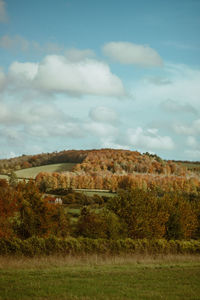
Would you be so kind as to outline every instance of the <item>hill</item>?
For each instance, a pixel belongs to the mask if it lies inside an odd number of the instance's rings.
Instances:
[[[85,189],[103,189],[115,191],[120,188],[126,189],[136,187],[144,189],[158,188],[164,190],[172,191],[176,189],[191,192],[195,192],[199,190],[200,182],[200,175],[198,171],[199,163],[180,162],[163,160],[159,156],[148,153],[141,154],[137,151],[106,149],[94,150],[69,150],[58,152],[48,153],[44,153],[32,156],[21,155],[23,156],[5,160],[0,160],[0,174],[9,174],[13,169],[19,178],[36,178],[36,182],[46,191],[48,189],[66,188]]]
[[[113,173],[131,173],[135,172],[140,173],[172,174],[179,175],[192,168],[187,162],[166,161],[155,155],[147,153],[142,154],[137,151],[106,149],[101,149],[99,150],[66,150],[58,152],[37,154],[38,155],[21,155],[23,156],[7,159],[0,159],[0,174],[7,174],[11,172],[29,168],[43,166],[53,164],[70,163],[77,164],[75,171],[96,172],[107,171]],[[195,165],[197,168],[197,163]]]

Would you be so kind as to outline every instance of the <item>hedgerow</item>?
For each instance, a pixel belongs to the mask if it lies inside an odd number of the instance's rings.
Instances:
[[[107,254],[111,255],[128,254],[200,254],[200,240],[191,240],[187,241],[181,240],[172,240],[168,241],[163,239],[154,239],[150,240],[146,239],[142,239],[134,240],[129,238],[116,240],[102,239],[76,238],[71,238],[71,237],[63,239],[52,236],[51,237],[45,238],[32,237],[28,239],[24,240],[16,238],[11,239],[3,238],[0,239],[0,255],[22,255],[31,257],[36,256],[50,255],[54,254],[59,255],[73,255],[96,254]]]

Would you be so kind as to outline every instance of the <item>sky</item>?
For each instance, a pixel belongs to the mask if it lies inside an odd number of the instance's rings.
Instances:
[[[126,149],[154,153],[165,159],[200,161],[200,0],[194,0],[117,0],[33,0],[0,0],[0,158],[8,158],[26,154],[33,154],[73,149],[96,149],[105,148]]]

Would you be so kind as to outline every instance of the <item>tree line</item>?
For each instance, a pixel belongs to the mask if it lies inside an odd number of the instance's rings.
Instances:
[[[81,237],[95,239],[101,238],[114,240],[127,238],[136,239],[181,239],[200,239],[200,194],[186,193],[177,191],[167,192],[152,188],[147,190],[136,188],[118,191],[116,197],[111,197],[105,201],[98,196],[93,196],[93,203],[96,202],[95,209],[85,195],[73,196],[73,191],[71,191],[71,196],[67,196],[66,203],[68,204],[77,202],[82,203],[80,215],[75,220],[69,215],[68,206],[49,203],[48,198],[40,191],[38,186],[33,182],[23,182],[10,184],[4,180],[0,180],[0,238],[19,238],[23,240],[33,237],[46,238],[52,236],[63,238],[71,236],[77,238]]]
[[[188,193],[198,193],[200,185],[200,179],[196,176],[191,176],[187,177],[185,176],[167,175],[145,174],[115,174],[105,173],[101,174],[97,173],[84,173],[74,172],[56,173],[40,172],[36,177],[35,181],[40,188],[44,192],[53,189],[66,189],[70,188],[75,189],[102,189],[109,190],[114,192],[120,189],[131,189],[138,188],[146,191],[152,189],[156,188],[167,192],[172,191],[184,191]]]

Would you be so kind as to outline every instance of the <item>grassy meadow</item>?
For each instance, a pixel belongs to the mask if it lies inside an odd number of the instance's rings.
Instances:
[[[9,177],[6,175],[4,175],[0,174],[0,179],[6,179],[6,181]]]
[[[167,256],[163,257],[137,256],[113,257],[94,256],[72,257],[55,257],[53,256],[40,258],[0,257],[0,299],[4,300],[21,299],[86,299],[166,299],[174,300],[179,299],[200,299],[200,257],[194,256]]]
[[[92,196],[91,197],[95,195],[97,195],[103,197],[103,196],[110,197],[115,197],[116,195],[117,194],[113,192],[97,191],[92,190],[88,189],[82,190],[81,191],[76,189],[73,189],[77,192],[83,193],[88,196]]]
[[[189,162],[179,162],[180,165],[187,168],[187,169],[191,171],[199,174],[200,172],[200,163],[198,162],[199,163]]]
[[[76,164],[74,163],[62,163],[58,164],[55,164],[45,165],[37,167],[28,168],[20,170],[15,172],[17,176],[17,177],[22,178],[34,178],[36,177],[38,173],[43,172],[60,172],[71,171]]]

